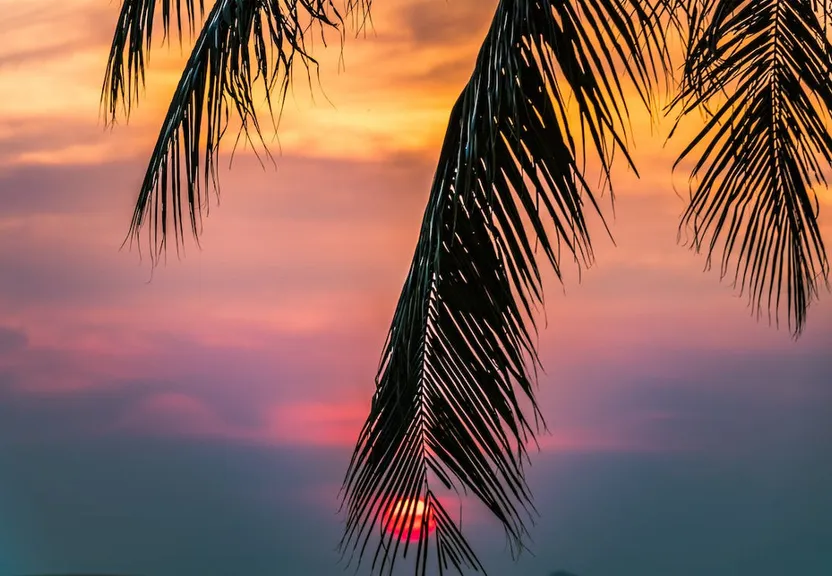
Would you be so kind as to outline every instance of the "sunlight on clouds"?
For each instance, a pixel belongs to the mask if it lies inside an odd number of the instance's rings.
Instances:
[[[92,112],[91,120],[95,121],[97,111],[100,82],[89,83],[90,72],[97,69],[100,77],[104,74],[100,51],[107,41],[97,28],[102,9],[95,0],[68,0],[58,3],[42,0],[31,0],[24,3],[0,0],[0,10],[3,14],[0,30],[4,42],[0,50],[0,96],[5,104],[0,109],[0,119],[25,115],[51,115],[59,111],[71,117]],[[109,11],[115,15],[117,7],[113,4]]]
[[[402,29],[402,6],[420,6],[426,3],[412,0],[389,6],[378,5],[373,12],[375,28],[365,36],[347,37],[343,51],[335,35],[329,35],[327,48],[316,42],[315,55],[321,63],[320,84],[313,80],[311,91],[302,69],[296,70],[294,86],[289,95],[279,134],[281,151],[319,157],[369,158],[400,151],[433,151],[443,136],[449,110],[468,74],[479,42],[478,29],[461,41],[440,45],[415,45],[411,34]],[[148,64],[147,86],[130,120],[131,129],[125,131],[123,113],[113,133],[105,133],[99,115],[99,99],[111,34],[118,15],[117,4],[102,6],[89,0],[68,1],[62,18],[46,17],[50,3],[39,0],[29,3],[28,9],[16,8],[16,29],[5,37],[0,62],[6,59],[0,79],[0,98],[5,102],[0,114],[0,133],[9,131],[2,124],[15,119],[49,117],[59,126],[61,118],[79,119],[101,130],[101,137],[92,142],[56,147],[44,136],[39,149],[7,159],[5,163],[86,163],[128,156],[146,156],[151,149],[191,46],[187,37],[182,52],[175,41],[170,47],[154,41]],[[440,17],[460,11],[447,2],[429,1],[430,9]],[[230,151],[237,125],[233,122],[223,149]],[[446,42],[461,34],[456,30],[446,30]],[[9,8],[19,4],[2,0],[0,7]],[[274,132],[265,130],[267,143],[273,140]],[[265,121],[268,115],[265,104],[260,108]],[[447,71],[447,64],[461,64]],[[276,142],[271,152],[279,152]]]
[[[374,159],[393,152],[435,152],[433,144],[443,136],[446,124],[442,117],[447,114],[445,108],[412,110],[404,116],[401,109],[389,105],[361,110],[354,108],[331,108],[303,109],[297,114],[289,114],[279,128],[277,137],[283,150],[308,155],[360,159]],[[265,132],[267,137],[274,137],[274,131]]]
[[[4,68],[0,77],[0,98],[5,102],[0,112],[0,119],[13,118],[23,116],[52,116],[60,114],[69,117],[88,117],[93,124],[97,121],[97,113],[100,94],[100,87],[89,82],[88,66],[82,65],[101,59],[97,53],[74,55],[66,61],[42,61],[32,64],[30,68],[12,67]]]
[[[10,159],[12,164],[58,165],[71,164],[96,164],[100,162],[101,158],[106,156],[113,157],[113,147],[104,142],[95,144],[67,146],[56,149],[47,149],[40,151],[19,154]]]
[[[0,0],[0,10],[4,15],[0,23],[3,45],[0,49],[0,101],[0,148],[5,142],[16,143],[0,156],[0,165],[51,164],[63,165],[92,164],[135,155],[147,149],[152,141],[146,137],[137,142],[135,130],[126,131],[121,128],[119,137],[107,133],[103,126],[99,108],[100,93],[110,38],[118,8],[116,3],[103,3],[92,0],[69,0],[59,3],[35,0],[23,3]]]
[[[277,134],[272,130],[265,102],[261,108],[265,139],[272,153],[348,159],[372,159],[403,152],[434,158],[442,141],[450,109],[469,76],[485,29],[496,2],[476,0],[403,0],[373,5],[373,28],[357,37],[349,33],[342,48],[336,34],[328,34],[326,47],[315,38],[314,54],[321,63],[319,83],[314,74],[310,85],[302,68],[297,69]],[[118,3],[101,3],[94,0],[68,0],[61,3],[63,11],[55,14],[54,3],[40,0],[23,3],[0,0],[0,7],[5,13],[4,46],[0,51],[0,101],[0,143],[21,129],[11,121],[46,119],[60,132],[62,120],[72,119],[90,128],[81,141],[56,143],[43,132],[29,148],[4,158],[2,164],[87,164],[125,157],[148,158],[192,44],[187,36],[181,50],[176,41],[163,46],[160,34],[153,44],[148,63],[147,85],[127,125],[122,113],[113,132],[104,131],[98,102],[110,41],[118,15]],[[616,166],[616,188],[626,192],[636,181],[641,190],[675,192],[687,196],[687,162],[671,177],[670,167],[678,152],[701,125],[702,119],[693,115],[683,122],[673,140],[665,143],[673,118],[653,122],[631,86],[625,86],[630,109],[635,161],[642,177],[637,181],[620,160]],[[223,162],[229,159],[238,123],[233,119],[223,147]],[[822,202],[829,204],[832,194],[822,190]],[[657,101],[657,111],[669,101],[665,95]]]

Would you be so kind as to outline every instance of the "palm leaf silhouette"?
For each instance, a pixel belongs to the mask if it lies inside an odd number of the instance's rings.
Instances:
[[[831,61],[832,47],[816,10],[820,5],[809,0],[718,0],[692,11],[691,37],[679,93],[672,105],[680,116],[718,103],[708,122],[684,150],[676,164],[700,149],[691,175],[700,179],[692,187],[691,200],[681,222],[694,228],[694,246],[707,245],[708,263],[721,240],[723,251],[720,268],[723,277],[733,269],[734,282],[746,290],[754,310],[760,315],[764,305],[778,322],[781,305],[785,299],[788,324],[796,336],[804,327],[808,306],[818,295],[819,283],[828,282],[829,264],[817,220],[818,198],[811,188],[816,184],[826,185],[824,169],[832,166],[832,144],[828,112],[832,107]]]
[[[576,148],[574,133],[584,132],[607,177],[615,149],[629,159],[625,138],[626,111],[615,103],[622,100],[620,77],[604,73],[620,65],[647,102],[657,74],[654,57],[661,47],[655,19],[632,1],[599,2],[585,1],[551,3],[501,1],[471,78],[452,111],[414,258],[392,322],[369,417],[361,432],[344,485],[348,521],[342,547],[362,554],[395,501],[421,499],[436,518],[435,542],[440,567],[482,569],[461,532],[437,497],[434,487],[440,485],[472,491],[503,524],[514,550],[520,550],[533,509],[523,470],[526,448],[536,431],[520,407],[527,400],[536,421],[541,420],[535,401],[532,370],[538,361],[530,329],[534,327],[532,307],[541,301],[541,278],[532,244],[536,241],[559,276],[561,247],[581,263],[591,262],[592,250],[584,212],[586,203],[598,208],[583,171],[583,152]],[[409,545],[388,534],[379,537],[371,568],[391,573],[400,547],[405,554]],[[416,546],[416,571],[424,574],[428,540],[426,532]],[[572,96],[580,113],[579,126],[567,119],[567,97]]]
[[[130,229],[130,237],[135,238],[146,221],[152,259],[163,253],[169,231],[173,231],[178,251],[184,236],[185,218],[182,207],[187,205],[189,227],[196,238],[200,232],[201,216],[209,208],[205,193],[210,185],[219,190],[215,160],[232,111],[242,123],[242,135],[248,138],[262,135],[253,97],[253,86],[259,82],[263,85],[270,113],[274,102],[281,111],[297,59],[308,72],[318,64],[307,49],[307,35],[313,32],[323,35],[326,29],[339,30],[343,17],[331,0],[305,0],[290,2],[279,0],[217,0],[206,17],[174,94],[140,189]],[[189,28],[194,30],[196,18],[204,12],[204,1],[177,0],[175,10],[171,0],[124,0],[110,53],[102,96],[110,121],[116,119],[120,103],[128,115],[144,79],[144,67],[152,36],[154,15],[159,4],[162,10],[163,32],[166,38],[172,31],[172,17],[176,17],[178,34],[183,34],[183,15]],[[345,13],[353,14],[368,10],[370,0],[348,0]]]

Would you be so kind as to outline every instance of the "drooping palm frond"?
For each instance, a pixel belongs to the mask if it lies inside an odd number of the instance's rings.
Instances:
[[[722,245],[721,276],[734,272],[734,282],[747,292],[753,310],[760,315],[765,304],[777,323],[785,300],[789,326],[796,337],[804,327],[807,308],[817,296],[820,283],[828,284],[829,264],[818,224],[818,200],[812,186],[826,184],[824,170],[832,166],[832,136],[828,123],[832,100],[832,49],[817,11],[819,4],[814,0],[717,0],[697,13],[679,94],[672,105],[682,116],[703,107],[714,108],[706,125],[681,154],[677,164],[697,150],[701,153],[692,170],[691,202],[683,216],[682,225],[693,228],[695,249],[707,244],[708,266],[721,241]]]
[[[164,251],[169,228],[173,228],[178,247],[185,234],[183,207],[186,203],[191,232],[198,237],[202,213],[209,207],[205,197],[209,185],[218,186],[215,168],[216,156],[232,111],[240,118],[245,136],[261,134],[253,93],[257,82],[262,84],[270,113],[275,100],[281,108],[292,78],[293,66],[297,58],[307,70],[318,65],[307,48],[307,36],[311,30],[323,33],[327,29],[344,31],[342,15],[331,0],[217,0],[205,19],[172,99],[140,189],[130,229],[131,236],[137,236],[141,227],[146,224],[154,259]],[[128,111],[144,78],[145,55],[149,47],[156,2],[152,0],[124,0],[107,68],[103,97],[110,114],[115,117],[120,100]],[[345,13],[368,12],[371,0],[346,0]],[[169,34],[172,9],[170,0],[161,0],[164,33]],[[197,11],[194,0],[185,0],[186,21],[193,29]],[[177,1],[178,30],[182,30],[181,2]]]
[[[585,146],[598,161],[607,180],[616,149],[629,161],[625,138],[627,113],[621,81],[633,82],[646,103],[659,72],[662,44],[654,13],[637,0],[501,0],[472,74],[452,111],[412,264],[396,309],[382,357],[370,414],[361,432],[343,485],[347,522],[340,548],[350,560],[360,563],[376,540],[371,570],[390,574],[400,553],[416,552],[415,572],[424,574],[432,540],[440,570],[485,570],[437,495],[438,485],[474,494],[503,525],[514,551],[521,549],[534,510],[524,474],[527,441],[533,440],[542,419],[535,402],[534,375],[538,362],[533,336],[533,308],[542,301],[541,276],[533,246],[537,242],[559,277],[562,245],[581,265],[592,262],[592,250],[584,212],[587,204],[599,210],[584,171]],[[400,542],[392,532],[384,533],[384,516],[398,501],[421,501],[437,523],[433,536],[422,523],[418,543]],[[569,99],[577,106],[578,117],[570,116]]]
[[[169,39],[172,31],[172,17],[176,22],[176,31],[181,39],[183,32],[183,8],[186,26],[193,33],[197,18],[204,14],[204,0],[199,0],[198,4],[193,0],[179,0],[173,7],[173,0],[123,0],[111,47],[102,93],[102,100],[107,112],[106,121],[111,122],[117,118],[119,103],[123,106],[125,116],[129,116],[132,106],[138,101],[140,88],[145,86],[145,66],[153,36],[153,28],[157,13],[157,8],[161,10],[164,39]]]

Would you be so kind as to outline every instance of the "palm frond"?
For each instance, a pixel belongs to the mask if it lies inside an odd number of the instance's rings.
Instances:
[[[362,430],[343,484],[347,520],[341,548],[348,562],[361,562],[376,539],[371,571],[391,574],[397,558],[415,546],[416,573],[425,573],[430,536],[422,525],[418,544],[403,543],[384,531],[384,515],[397,501],[422,501],[437,523],[433,540],[440,570],[485,570],[437,494],[438,486],[473,493],[503,525],[514,552],[522,549],[534,508],[524,474],[527,442],[532,441],[543,420],[535,402],[534,381],[539,363],[532,334],[536,330],[532,309],[542,301],[541,276],[533,245],[539,245],[560,277],[562,245],[581,266],[592,262],[592,250],[584,212],[587,204],[599,209],[585,175],[586,146],[599,161],[607,183],[614,153],[619,150],[632,167],[625,140],[627,111],[622,102],[622,81],[631,81],[647,103],[660,66],[661,41],[656,18],[636,0],[501,0],[472,74],[452,111],[412,264],[396,309],[380,365],[370,414]],[[578,108],[579,120],[568,117],[570,98]]]
[[[256,83],[262,84],[269,110],[273,117],[273,101],[281,108],[291,81],[295,61],[299,60],[308,73],[318,65],[307,47],[307,36],[312,31],[320,32],[322,39],[326,28],[343,32],[343,16],[331,0],[217,0],[205,19],[172,99],[140,189],[128,237],[137,237],[142,226],[149,223],[147,230],[154,260],[164,251],[169,230],[172,226],[178,247],[184,238],[185,218],[182,207],[186,204],[191,232],[198,237],[202,214],[209,207],[204,194],[209,186],[219,191],[215,164],[220,142],[225,133],[232,112],[240,118],[245,138],[262,137],[253,95]],[[124,0],[107,71],[104,96],[111,114],[115,116],[118,100],[123,100],[128,111],[134,89],[143,81],[145,54],[151,38],[154,3],[150,0]],[[371,0],[347,0],[344,13],[368,12]],[[162,1],[165,34],[170,28],[171,0]],[[186,0],[188,24],[193,27],[196,10],[192,0]]]
[[[132,106],[138,101],[140,88],[145,86],[145,65],[152,41],[157,9],[161,9],[163,39],[168,40],[173,30],[172,17],[176,22],[176,30],[181,40],[183,32],[183,11],[187,28],[193,33],[197,18],[204,15],[204,0],[199,0],[198,4],[193,0],[177,0],[175,7],[172,0],[123,0],[110,51],[102,93],[102,103],[107,111],[107,122],[114,122],[117,116],[119,104],[122,104],[125,115],[129,116]]]
[[[699,16],[685,61],[683,82],[672,106],[682,116],[703,107],[713,107],[712,117],[681,154],[677,164],[697,150],[701,153],[691,172],[691,199],[680,226],[693,228],[695,250],[707,245],[707,265],[722,242],[721,275],[727,276],[733,268],[734,282],[748,295],[752,310],[761,316],[764,305],[779,325],[780,309],[785,302],[789,326],[796,338],[805,326],[806,312],[823,282],[828,286],[829,264],[818,224],[819,205],[813,186],[826,185],[824,170],[832,165],[832,135],[827,124],[832,103],[832,58],[832,50],[813,0],[719,0]]]

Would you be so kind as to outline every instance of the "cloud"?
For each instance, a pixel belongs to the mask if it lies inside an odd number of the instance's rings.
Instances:
[[[116,429],[124,429],[142,434],[182,437],[199,436],[235,440],[239,433],[226,423],[204,401],[180,392],[164,392],[147,396],[131,407],[115,425]]]
[[[190,245],[186,256],[156,270],[151,283],[148,264],[137,265],[136,253],[118,252],[132,201],[128,174],[142,172],[139,163],[112,163],[96,167],[22,166],[7,170],[0,191],[10,208],[0,219],[0,311],[6,325],[25,333],[27,343],[4,366],[4,381],[20,394],[93,396],[125,382],[165,382],[123,405],[134,411],[131,432],[142,433],[157,427],[175,435],[174,417],[155,414],[152,394],[181,394],[196,403],[190,413],[180,406],[191,430],[255,442],[328,444],[335,436],[355,433],[364,417],[359,409],[370,397],[378,356],[414,245],[429,177],[424,162],[405,155],[388,161],[329,161],[324,171],[316,160],[285,156],[275,174],[243,159],[225,178],[221,206],[207,218],[201,253]],[[637,378],[661,355],[685,350],[705,363],[715,347],[767,351],[780,349],[789,336],[744,319],[743,307],[711,277],[702,275],[671,240],[660,244],[655,238],[675,223],[664,219],[673,200],[624,197],[618,249],[598,245],[599,266],[586,273],[581,285],[567,277],[567,296],[558,293],[555,278],[547,277],[549,327],[541,333],[540,350],[549,375],[542,382],[540,399],[554,436],[540,438],[545,451],[580,451],[677,449],[661,443],[660,426],[674,426],[674,407],[645,400],[645,412],[615,407],[641,386]],[[821,302],[800,345],[817,350],[828,344],[829,323]],[[318,423],[314,405],[345,414]],[[297,430],[324,430],[299,438]],[[280,409],[280,405],[299,407],[297,413]],[[200,425],[196,405],[204,407]]]
[[[20,350],[26,348],[28,341],[26,333],[22,330],[0,325],[0,358]]]
[[[565,378],[581,388],[580,393],[559,392],[558,405],[570,408],[555,410],[554,426],[570,426],[577,422],[595,422],[594,431],[627,440],[629,445],[660,453],[695,452],[717,459],[757,455],[769,450],[800,450],[810,452],[819,450],[829,433],[828,414],[832,407],[832,389],[827,385],[832,369],[827,346],[808,346],[789,350],[753,349],[694,349],[678,350],[656,347],[651,351],[606,363],[596,369],[583,367],[578,378]],[[544,395],[550,406],[554,402]]]
[[[262,434],[263,439],[280,444],[291,445],[337,446],[348,447],[353,446],[360,430],[369,411],[369,397],[367,402],[363,404],[340,405],[317,402],[283,403],[272,406],[268,411]]]
[[[171,248],[168,265],[157,270],[151,285],[149,261],[138,267],[139,251],[118,251],[127,231],[141,166],[132,163],[106,164],[99,167],[37,166],[17,167],[0,175],[0,201],[6,208],[0,220],[0,260],[6,273],[0,277],[0,308],[5,299],[8,307],[17,311],[37,300],[39,306],[72,304],[74,308],[133,303],[149,294],[198,294],[226,307],[232,300],[280,305],[282,294],[292,302],[283,307],[286,316],[322,314],[325,309],[333,319],[341,307],[347,315],[350,308],[331,298],[336,291],[354,298],[374,288],[379,277],[397,285],[406,269],[423,200],[412,185],[417,169],[412,163],[335,163],[322,172],[306,159],[282,158],[278,172],[263,172],[253,163],[240,163],[237,171],[227,175],[221,207],[212,206],[201,251],[190,240],[182,262]],[[308,304],[299,308],[296,301],[305,297]],[[246,176],[251,168],[259,178]],[[146,259],[147,245],[139,246]],[[313,312],[312,305],[319,305],[321,312]]]
[[[338,447],[349,450],[353,445],[370,406],[356,404],[313,402],[284,402],[271,405],[261,412],[260,418],[251,420],[246,424],[229,422],[203,400],[179,392],[165,392],[146,397],[129,409],[115,425],[115,429],[139,435],[186,437],[200,437],[222,441],[271,446],[301,447],[305,446]]]
[[[480,43],[491,21],[496,5],[484,6],[483,0],[461,0],[453,3],[433,0],[417,0],[399,4],[396,8],[398,31],[412,43],[421,47],[448,46],[458,47],[462,43],[473,42]]]
[[[61,42],[55,42],[47,46],[28,49],[19,49],[15,51],[0,53],[0,69],[12,66],[19,66],[41,61],[59,58],[59,54],[85,47],[87,44],[77,41],[65,41]]]
[[[106,158],[112,163],[148,156],[150,147],[148,141],[152,133],[149,129],[121,131],[105,129],[95,115],[81,118],[65,117],[53,111],[52,114],[22,114],[12,118],[0,119],[0,173],[14,185],[19,178],[38,178],[30,173],[41,167],[58,165],[66,166],[68,172],[80,173],[102,163],[102,159]],[[137,179],[143,166],[133,166],[130,170],[137,174]],[[5,195],[10,195],[17,190],[7,190]]]
[[[355,353],[342,337],[281,335],[260,332],[256,348],[238,343],[207,344],[179,335],[110,328],[103,332],[73,328],[74,342],[61,345],[31,340],[24,330],[0,328],[0,438],[13,443],[73,437],[93,437],[110,433],[159,436],[193,436],[257,444],[280,445],[350,445],[366,413],[362,403],[359,409],[356,398],[368,401],[372,379],[364,358],[372,357],[366,352]]]
[[[262,330],[239,331],[231,340],[227,331],[215,344],[177,334],[113,327],[98,329],[73,326],[73,344],[32,340],[22,332],[13,332],[14,354],[1,364],[4,384],[1,403],[16,416],[4,419],[0,435],[14,441],[28,441],[31,421],[44,421],[35,438],[87,437],[113,433],[137,436],[194,437],[247,444],[282,446],[352,446],[369,409],[375,355],[380,345],[365,339],[348,338],[346,333],[307,335],[270,333]],[[541,434],[539,438],[543,452],[637,451],[655,449],[638,438],[621,434],[621,417],[609,419],[605,425],[588,427],[585,420],[563,419],[559,411],[545,410],[552,434]]]
[[[301,81],[291,93],[280,129],[280,147],[284,152],[315,157],[372,159],[402,152],[423,155],[440,142],[452,101],[467,76],[479,41],[475,38],[489,17],[473,3],[403,2],[390,8],[380,5],[374,11],[375,34],[349,40],[343,54],[337,41],[315,47],[315,56],[321,63],[322,89],[310,94]],[[84,0],[65,1],[65,12],[39,0],[32,8],[3,20],[18,22],[5,36],[5,50],[0,51],[0,63],[4,72],[0,84],[0,96],[7,102],[0,114],[0,136],[4,131],[1,122],[27,120],[30,125],[23,131],[25,146],[11,150],[0,141],[0,164],[93,162],[135,155],[151,149],[192,42],[186,39],[184,52],[155,44],[148,67],[147,86],[137,112],[132,114],[130,130],[120,127],[106,140],[90,130],[96,127],[100,87],[117,10]],[[68,121],[80,121],[77,140],[66,142],[61,136]],[[31,124],[42,117],[57,137]],[[459,31],[470,30],[470,42],[459,44]],[[73,54],[71,61],[60,57],[65,53]],[[339,74],[346,61],[349,72]],[[269,141],[273,134],[267,129],[265,136]]]

